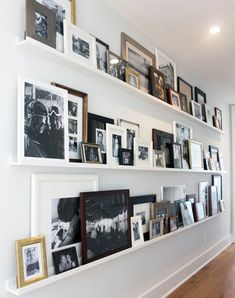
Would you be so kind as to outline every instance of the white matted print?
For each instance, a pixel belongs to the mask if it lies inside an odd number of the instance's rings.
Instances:
[[[92,36],[71,23],[68,23],[65,19],[64,21],[64,50],[65,54],[75,61],[78,61],[87,64],[96,68],[97,64],[96,55],[96,39]]]
[[[141,217],[140,215],[136,215],[138,216],[131,217],[131,234],[132,246],[137,246],[144,243],[143,233],[142,228],[142,224]]]
[[[119,125],[126,128],[127,140],[127,149],[129,149],[133,150],[134,142],[134,137],[139,138],[140,134],[140,127],[138,123],[136,123],[129,121],[121,119],[118,119],[118,125]]]
[[[107,163],[110,164],[114,164],[118,165],[119,163],[119,150],[122,148],[126,148],[126,129],[123,127],[114,125],[107,123],[106,126],[106,134],[107,154]]]
[[[134,138],[134,165],[137,166],[144,166],[151,167],[153,166],[152,157],[152,141],[148,141],[143,139],[138,138]]]
[[[80,192],[97,191],[98,189],[98,176],[94,175],[50,174],[33,174],[32,179],[31,196],[32,200],[31,207],[31,235],[34,236],[40,234],[45,235],[46,241],[47,261],[49,273],[53,273],[52,251],[63,249],[70,247],[75,247],[76,249],[79,260],[79,264],[81,264],[81,245],[78,233],[80,228],[79,219],[79,200]]]
[[[20,77],[18,86],[19,90],[18,101],[18,162],[26,164],[35,163],[40,165],[45,164],[62,164],[68,161],[68,141],[67,110],[68,94],[66,90],[41,82],[26,78]]]
[[[150,205],[151,203],[147,202],[149,203],[134,204],[133,207],[133,215],[136,216],[141,216],[141,220],[142,224],[143,233],[145,233],[149,231],[150,212]]]

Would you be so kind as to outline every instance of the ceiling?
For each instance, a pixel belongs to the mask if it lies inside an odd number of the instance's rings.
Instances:
[[[235,79],[235,0],[197,0],[127,0],[105,0],[105,2],[117,11],[131,23],[138,28],[159,45],[160,49],[164,51],[169,56],[179,64],[181,63],[189,68],[203,80],[206,80],[207,84],[218,92],[229,103],[235,103],[235,91],[234,93]],[[216,35],[209,34],[209,28],[215,24],[221,26],[221,32]]]

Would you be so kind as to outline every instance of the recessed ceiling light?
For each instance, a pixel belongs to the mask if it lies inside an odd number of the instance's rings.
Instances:
[[[216,34],[220,32],[221,31],[220,27],[216,26],[212,26],[209,30],[210,33],[212,34]]]

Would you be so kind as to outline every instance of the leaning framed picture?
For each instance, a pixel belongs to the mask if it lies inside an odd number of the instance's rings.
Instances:
[[[45,237],[38,236],[34,237],[25,239],[17,240],[15,244],[16,248],[17,280],[17,289],[31,284],[46,278],[48,277],[47,267],[46,254],[45,241]]]
[[[218,201],[223,199],[222,194],[222,175],[221,175],[215,174],[217,175],[212,175],[212,185],[217,187],[217,193]]]
[[[127,149],[129,149],[133,150],[134,142],[134,137],[139,138],[140,134],[140,125],[137,123],[132,122],[127,120],[122,119],[118,119],[117,124],[125,128],[126,128],[126,133],[127,139],[126,143],[127,145]]]
[[[209,145],[209,150],[211,159],[216,163],[219,162],[219,148],[215,146]]]
[[[186,95],[182,93],[178,93],[180,94],[181,110],[189,114],[191,114],[191,103],[188,99]]]
[[[64,249],[53,252],[52,255],[55,269],[55,273],[58,274],[71,270],[77,267],[79,267],[79,261],[78,263],[77,253],[75,247],[71,247]]]
[[[72,59],[76,62],[79,62],[96,68],[97,66],[96,49],[96,41],[95,37],[92,36],[71,23],[67,22],[64,18],[64,51],[67,56]]]
[[[80,194],[81,229],[83,265],[85,264],[125,249],[129,248],[131,244],[130,213],[130,207],[129,190],[122,190],[105,191],[89,192],[84,192]]]
[[[150,233],[149,231],[149,236],[150,240],[158,237],[163,235],[163,218],[158,218],[150,220],[149,227]]]
[[[96,50],[97,68],[100,70],[107,73],[108,72],[109,54],[109,45],[105,43],[97,38],[96,39]]]
[[[160,150],[153,150],[153,165],[154,167],[158,167],[165,168],[166,167],[165,156],[164,152]]]
[[[191,101],[192,115],[197,118],[197,119],[202,120],[202,106],[198,103],[194,101]]]
[[[82,142],[81,144],[82,156],[82,161],[85,163],[98,164],[102,164],[102,159],[100,146],[97,144],[86,143]]]
[[[165,92],[165,81],[164,74],[155,68],[156,67],[151,66],[150,69],[151,90],[151,94],[156,97],[166,102],[167,102],[167,100]]]
[[[176,109],[181,110],[181,107],[180,94],[172,89],[172,88],[169,87],[168,89],[168,93],[169,103]]]
[[[177,200],[182,200],[182,198],[185,202],[186,198],[186,186],[185,184],[183,185],[179,185],[165,186],[161,186],[161,200],[165,201],[169,201],[172,203]]]
[[[168,217],[169,219],[170,213],[170,201],[163,201],[161,202],[151,203],[151,211],[150,209],[151,215],[151,219],[162,218],[163,220],[163,233],[165,234],[169,232]]]
[[[202,220],[206,218],[205,206],[203,202],[196,202],[195,205],[195,221],[197,222]]]
[[[88,105],[88,94],[78,90],[56,83],[50,83],[53,85],[60,88],[64,89],[68,91],[68,140],[69,162],[78,162],[82,160],[80,145],[79,147],[80,142],[87,142]]]
[[[29,164],[33,162],[34,164],[43,165],[63,164],[69,160],[68,151],[68,92],[64,89],[53,86],[49,84],[21,77],[20,76],[18,86],[19,90],[18,99],[18,161],[21,163]]]
[[[140,77],[139,73],[135,71],[129,67],[127,67],[125,71],[125,76],[126,82],[136,88],[140,89]]]
[[[129,166],[133,166],[134,162],[133,154],[133,150],[132,149],[120,148],[119,151],[119,165]]]
[[[197,142],[193,140],[188,140],[189,150],[189,154],[190,168],[193,169],[204,170],[203,154],[202,143]]]
[[[169,219],[169,232],[172,232],[178,229],[179,226],[178,221],[178,216],[170,216]]]
[[[218,198],[217,187],[215,186],[208,186],[208,201],[209,205],[208,203],[209,209],[209,216],[213,216],[217,214],[218,212]]]
[[[173,130],[174,140],[175,142],[183,145],[185,140],[189,140],[193,138],[193,129],[191,127],[179,122],[175,121],[173,121]]]
[[[215,108],[215,116],[218,120],[218,125],[216,127],[222,130],[222,112],[219,108],[215,107],[214,110]]]
[[[121,57],[110,51],[109,50],[108,68],[108,73],[112,76],[123,81],[126,81],[126,68],[128,67],[128,63],[123,59]]]
[[[54,268],[52,258],[52,253],[58,250],[64,249],[75,246],[80,266],[82,262],[81,257],[80,219],[79,202],[80,192],[85,191],[98,191],[98,176],[94,175],[61,174],[32,174],[31,191],[31,196],[32,200],[31,205],[31,236],[35,236],[39,234],[45,235],[46,242],[47,260],[49,274],[54,273]]]
[[[131,237],[132,247],[134,247],[143,244],[144,242],[142,227],[142,220],[140,215],[138,215],[130,218],[131,222]]]
[[[206,98],[206,93],[201,90],[197,87],[195,87],[195,101],[200,104],[202,105],[207,103]]]
[[[204,107],[205,114],[204,121],[205,121],[211,126],[213,126],[213,108],[206,104],[205,103],[203,107]]]
[[[190,201],[185,201],[187,202],[180,203],[180,207],[183,223],[184,226],[190,225],[194,223],[194,218],[192,209],[192,205]]]
[[[201,182],[199,182],[198,185],[198,196],[199,202],[202,202],[203,203],[205,207],[205,212],[207,216],[208,214],[208,190],[209,182],[205,181]]]
[[[140,138],[134,138],[134,165],[137,166],[143,166],[152,167],[152,141],[145,140]]]
[[[183,79],[181,77],[177,77],[177,91],[186,95],[188,100],[191,101],[193,100],[193,89],[192,85],[191,85]]]
[[[183,166],[183,161],[182,148],[181,144],[177,143],[173,143],[173,158],[174,168],[182,168]]]

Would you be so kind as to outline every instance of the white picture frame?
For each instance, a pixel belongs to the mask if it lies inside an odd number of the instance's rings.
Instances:
[[[107,160],[107,164],[115,165],[119,165],[119,149],[124,148],[126,148],[126,128],[122,127],[123,126],[114,125],[107,123],[106,126],[106,138]]]
[[[173,126],[172,124],[174,138],[174,142],[181,144],[183,144],[185,140],[193,139],[193,131],[192,127],[186,125],[177,121],[173,121]]]
[[[70,23],[68,23],[64,18],[64,51],[67,56],[76,62],[77,61],[95,68],[97,67],[96,50],[96,41],[95,37],[92,36],[86,32],[82,30],[76,26]],[[80,46],[83,45],[83,47]]]
[[[144,239],[143,235],[142,224],[141,216],[139,215],[131,217],[131,237],[132,247],[134,247],[140,245],[144,243]]]
[[[195,140],[188,140],[189,152],[189,158],[190,168],[193,169],[200,170],[204,170],[203,155],[203,150],[202,143],[194,141]]]
[[[213,116],[214,112],[212,107],[207,104],[204,104],[205,110],[205,120],[209,125],[213,127]]]
[[[126,145],[127,149],[133,149],[134,143],[134,139],[135,137],[138,138],[140,137],[140,125],[137,123],[132,122],[127,120],[122,119],[118,119],[117,123],[118,125],[126,128],[126,132],[127,138]]]
[[[56,87],[46,83],[20,76],[18,80],[18,116],[17,147],[17,154],[18,162],[23,164],[48,165],[62,165],[69,161],[68,144],[68,92],[61,88]],[[59,138],[53,139],[54,133],[51,120],[56,115],[61,123]],[[37,125],[35,125],[35,121],[37,121]],[[39,116],[41,122],[39,123]]]
[[[153,146],[152,141],[149,141],[144,139],[138,138],[134,138],[134,164],[135,166],[146,167],[153,167],[153,160],[152,153],[153,149],[152,148]]]
[[[56,200],[66,198],[75,198],[80,196],[80,192],[94,191],[98,191],[98,176],[96,175],[63,174],[33,174],[31,180],[31,236],[44,235],[46,240],[47,262],[49,275],[54,273],[54,270],[52,256],[52,251],[56,251],[62,249],[70,247],[75,247],[78,255],[79,264],[81,264],[81,243],[79,242],[52,249],[53,240],[51,227],[52,227],[53,210],[52,206]]]
[[[202,121],[202,108],[200,104],[194,101],[191,101],[192,115],[196,118]]]

